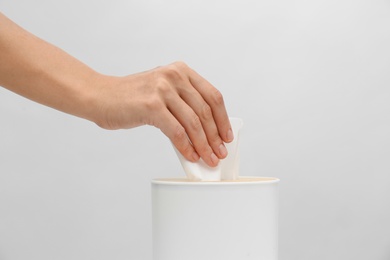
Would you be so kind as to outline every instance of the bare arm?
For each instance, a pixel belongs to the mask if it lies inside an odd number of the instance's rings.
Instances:
[[[106,129],[130,128],[148,124],[159,128],[174,144],[181,153],[190,161],[196,161],[200,157],[211,166],[217,165],[219,159],[226,157],[226,151],[222,142],[230,142],[233,138],[222,96],[214,87],[184,63],[178,62],[141,73],[122,77],[115,77],[103,75],[95,71],[60,49],[42,40],[21,28],[6,17],[0,13],[0,85],[12,91],[37,102],[70,114],[87,119]]]

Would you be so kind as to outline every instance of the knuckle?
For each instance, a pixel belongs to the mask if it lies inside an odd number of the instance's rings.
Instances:
[[[222,140],[219,134],[217,133],[219,132],[216,132],[212,134],[209,140],[209,142],[213,144],[215,146],[219,146],[222,142]]]
[[[170,84],[169,83],[165,77],[161,75],[159,75],[159,78],[158,76],[154,83],[157,90],[164,90],[169,87]]]
[[[170,83],[164,78],[160,78],[156,81],[155,86],[157,94],[158,95],[161,97],[168,97],[170,96],[172,92],[172,88]]]
[[[149,111],[149,113],[154,113],[159,111],[163,108],[163,104],[161,100],[157,97],[149,97],[144,103],[147,111]]]
[[[163,77],[164,78],[170,81],[178,81],[182,79],[182,73],[181,66],[180,65],[176,65],[176,63],[165,67],[162,71]]]
[[[192,118],[191,123],[191,128],[195,130],[195,131],[199,131],[202,127],[202,124],[200,118],[196,115],[195,114]]]
[[[224,103],[223,97],[220,91],[216,89],[215,89],[213,93],[212,92],[212,97],[215,104],[219,106],[219,105],[223,105]]]
[[[202,119],[207,120],[211,119],[213,117],[211,107],[207,104],[205,103],[203,106],[201,111],[201,115]]]
[[[177,126],[174,132],[173,139],[172,141],[182,147],[185,142],[187,138],[187,136],[185,130],[182,126]]]
[[[185,147],[182,148],[183,154],[190,155],[192,154],[193,150],[192,146],[190,145],[188,141],[182,145]]]
[[[211,152],[211,148],[208,143],[209,142],[206,141],[202,142],[197,150],[199,151],[199,153],[204,155],[206,154],[210,154]]]
[[[188,67],[186,63],[182,61],[177,61],[172,64],[173,65],[179,69],[187,69]]]

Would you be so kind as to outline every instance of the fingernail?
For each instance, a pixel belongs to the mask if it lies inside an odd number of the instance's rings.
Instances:
[[[222,157],[224,158],[226,157],[228,152],[227,151],[226,146],[225,148],[224,144],[220,144],[219,148],[219,152]]]
[[[219,160],[217,156],[213,153],[212,153],[210,157],[211,157],[211,160],[215,166],[216,165],[219,163]]]
[[[227,138],[229,142],[233,141],[234,138],[233,133],[231,129],[229,129],[227,133]]]
[[[194,160],[194,161],[198,161],[200,157],[199,156],[196,152],[193,152],[192,156]]]

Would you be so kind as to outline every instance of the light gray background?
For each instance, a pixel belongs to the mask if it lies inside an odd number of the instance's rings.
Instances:
[[[124,1],[71,0],[63,1],[35,0],[1,0],[0,7],[2,12],[29,31],[58,46],[102,73],[124,75],[149,69],[178,60],[183,60],[214,84],[224,95],[229,115],[244,118],[245,125],[241,141],[241,175],[280,176],[280,260],[320,260],[324,259],[385,260],[390,259],[390,48],[390,2],[373,0],[283,0],[241,1],[211,0]],[[151,259],[151,231],[150,180],[159,177],[184,176],[183,172],[169,141],[159,130],[149,127],[118,131],[104,131],[92,123],[36,104],[0,87],[0,260],[105,259]]]

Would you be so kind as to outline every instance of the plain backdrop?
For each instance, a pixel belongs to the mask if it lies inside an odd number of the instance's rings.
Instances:
[[[180,60],[184,61],[206,78],[223,93],[229,115],[243,118],[245,124],[241,137],[241,174],[280,177],[280,259],[285,260],[390,260],[390,1],[381,0],[241,0],[133,1],[71,0],[61,1],[39,0],[0,0],[0,11],[29,31],[63,49],[101,73],[119,76],[139,72]],[[129,130],[110,131],[101,129],[95,124],[40,105],[0,88],[0,260],[151,259],[151,207],[150,182],[152,178],[185,176],[168,139],[157,129],[146,126]]]

